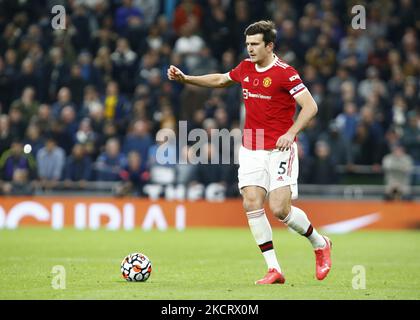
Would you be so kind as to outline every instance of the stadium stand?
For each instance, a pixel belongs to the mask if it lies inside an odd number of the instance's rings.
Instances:
[[[353,29],[351,25],[353,1],[323,0],[316,1],[202,0],[161,1],[129,0],[20,1],[3,0],[0,6],[0,194],[17,194],[86,193],[145,196],[143,188],[146,183],[168,184],[179,183],[186,185],[219,183],[224,186],[228,197],[238,197],[236,164],[210,165],[163,165],[156,162],[159,143],[155,138],[160,129],[170,129],[179,132],[179,121],[187,121],[187,131],[203,127],[211,136],[211,129],[235,129],[241,127],[242,113],[240,86],[212,90],[168,82],[165,71],[171,63],[191,74],[228,71],[246,56],[243,31],[252,21],[271,18],[277,25],[276,53],[297,69],[319,106],[318,115],[299,136],[300,176],[301,194],[310,196],[378,197],[411,199],[420,196],[420,109],[419,2],[408,0],[357,1],[366,7],[366,29]],[[51,27],[51,7],[56,4],[65,5],[67,22],[63,31]],[[193,151],[191,142],[179,152],[185,158]],[[210,144],[205,150],[211,154],[215,146]],[[175,140],[173,147],[175,153],[178,146]]]

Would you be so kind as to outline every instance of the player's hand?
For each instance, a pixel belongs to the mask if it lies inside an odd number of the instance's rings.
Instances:
[[[168,68],[167,73],[167,75],[169,80],[173,80],[178,81],[182,83],[185,82],[185,75],[181,70],[176,67],[172,65]]]
[[[288,132],[281,136],[280,136],[278,140],[277,139],[276,148],[277,148],[281,151],[287,151],[291,147],[293,143],[295,138],[295,134]]]

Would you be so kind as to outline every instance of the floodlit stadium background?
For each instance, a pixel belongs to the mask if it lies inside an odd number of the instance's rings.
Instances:
[[[280,299],[419,299],[420,155],[420,119],[419,2],[407,0],[348,1],[334,0],[305,1],[217,0],[113,0],[42,0],[26,1],[2,0],[0,4],[0,234],[0,299]],[[277,28],[276,54],[297,69],[318,104],[319,112],[298,138],[300,167],[298,206],[305,211],[316,228],[330,235],[335,243],[331,276],[323,282],[313,281],[313,254],[299,236],[289,234],[281,223],[268,214],[274,230],[274,241],[288,280],[280,292],[273,288],[255,289],[253,282],[265,268],[248,228],[237,185],[234,138],[243,124],[244,110],[240,84],[224,89],[206,89],[167,81],[166,70],[171,63],[191,75],[229,71],[246,57],[243,32],[246,26],[259,19],[273,19]],[[215,154],[229,154],[230,164],[180,164],[193,150],[194,141],[189,141],[189,148],[180,148],[181,131],[191,132],[196,129],[204,129]],[[144,291],[128,285],[119,276],[119,263],[125,255],[139,250],[148,255],[156,268]],[[160,165],[158,136],[169,132],[177,133],[163,157],[176,163]],[[221,143],[217,149],[211,135],[213,129],[226,129],[233,135],[229,143]],[[68,272],[67,291],[55,286],[56,273],[61,267]],[[357,278],[362,270],[368,279],[367,288]],[[205,159],[208,148],[202,148],[201,154]]]

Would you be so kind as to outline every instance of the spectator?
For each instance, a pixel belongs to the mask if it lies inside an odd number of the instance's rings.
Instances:
[[[305,152],[305,148],[303,146],[301,142],[297,143],[298,150],[299,164],[299,183],[303,184],[307,184],[311,182],[310,179],[311,179],[312,169],[314,166],[312,157],[311,157]]]
[[[316,141],[317,141],[322,131],[320,127],[318,119],[316,117],[311,119],[305,129],[302,133],[299,138],[301,140],[304,150],[305,148],[305,153],[312,156],[315,154],[314,148],[315,148]]]
[[[143,188],[145,184],[148,180],[149,173],[141,169],[142,167],[141,162],[142,160],[139,153],[132,150],[128,155],[127,160],[127,165],[121,170],[119,174],[121,178],[121,183],[117,186],[116,191],[117,195],[121,196],[128,195],[134,195],[138,196],[143,194]]]
[[[408,115],[408,125],[404,129],[403,134],[401,138],[401,143],[409,156],[412,158],[415,166],[420,166],[420,114],[413,112]],[[415,173],[413,179],[413,183],[420,186],[420,173]]]
[[[62,176],[65,163],[65,153],[63,149],[57,145],[56,138],[51,135],[46,138],[46,143],[44,148],[40,149],[36,157],[37,161],[38,169],[38,175],[40,182],[40,186],[46,190],[50,190],[55,187],[58,183]]]
[[[160,120],[159,125],[160,129],[169,128],[173,128],[174,131],[177,125],[175,116],[173,110],[174,108],[169,104],[163,104],[160,108],[160,110],[157,114],[158,119],[155,120]]]
[[[327,85],[328,92],[334,95],[334,97],[339,97],[342,84],[346,81],[350,81],[353,85],[352,87],[354,87],[357,81],[353,78],[345,67],[340,66],[337,70],[336,74],[333,76],[328,80]]]
[[[413,112],[408,115],[408,125],[404,129],[404,133],[401,140],[404,147],[408,154],[412,157],[416,164],[420,164],[420,113]]]
[[[90,85],[89,85],[84,88],[84,90],[83,99],[81,105],[80,111],[78,115],[78,118],[82,119],[91,115],[91,111],[92,112],[96,111],[96,109],[103,109],[103,106],[100,100],[98,92],[94,86]]]
[[[111,81],[112,79],[113,66],[111,56],[110,48],[107,46],[101,46],[98,50],[95,58],[93,64],[96,69],[97,69],[99,77],[101,78],[101,88],[103,85],[103,83],[107,83]]]
[[[218,62],[213,56],[209,47],[205,46],[203,46],[199,51],[197,57],[197,62],[192,73],[192,75],[198,75],[218,72],[219,66],[218,67]]]
[[[64,182],[66,187],[81,189],[85,188],[88,181],[91,180],[92,174],[92,163],[90,157],[86,154],[85,149],[83,145],[78,143],[73,146],[72,154],[68,157],[66,163],[64,171]]]
[[[144,14],[141,10],[141,9],[133,5],[133,0],[123,0],[122,2],[122,6],[117,9],[115,17],[115,24],[118,31],[122,34],[125,32],[128,26],[130,19],[132,19],[137,18],[143,20],[144,18]]]
[[[310,172],[310,183],[315,184],[336,184],[338,181],[335,164],[333,159],[331,157],[331,151],[329,145],[324,141],[321,140],[316,143],[315,148],[315,156]]]
[[[188,186],[193,180],[196,174],[195,172],[197,167],[197,166],[190,163],[190,160],[193,155],[192,153],[192,149],[187,145],[180,150],[180,159],[176,164],[176,184],[180,184],[186,186]]]
[[[210,2],[209,7],[203,18],[203,28],[205,31],[204,36],[208,45],[212,50],[214,52],[214,56],[219,60],[221,59],[222,55],[230,46],[232,39],[228,26],[228,17],[227,13],[224,9],[219,0],[215,0],[217,1]]]
[[[323,75],[323,76],[327,78],[331,76],[336,60],[335,54],[334,50],[330,46],[328,37],[324,34],[320,34],[317,39],[316,46],[312,47],[306,54],[306,61],[313,66],[319,70]]]
[[[38,151],[44,147],[45,143],[44,139],[41,135],[41,131],[39,127],[35,124],[30,124],[27,128],[25,138],[23,141],[23,146],[29,145],[31,150],[30,153],[36,158]]]
[[[148,125],[145,121],[141,120],[137,120],[131,125],[123,144],[123,151],[125,155],[132,151],[137,151],[140,155],[142,159],[148,159],[149,150],[153,143],[153,141],[149,131]],[[143,163],[143,165],[142,169],[146,169],[145,168],[146,163]]]
[[[404,90],[403,88],[404,97],[407,103],[407,110],[410,111],[414,110],[419,104],[419,99],[417,95],[418,91],[415,79],[412,77],[407,77],[404,83]]]
[[[12,181],[14,175],[15,169],[24,169],[28,170],[28,175],[30,180],[35,179],[36,175],[36,163],[34,158],[31,154],[27,154],[23,152],[23,146],[21,140],[14,140],[11,145],[10,149],[6,150],[0,157],[0,180],[8,181]]]
[[[136,78],[136,83],[139,84],[143,85],[147,85],[152,70],[158,70],[159,62],[159,56],[157,52],[158,51],[148,50],[142,57],[139,64],[138,72]],[[150,91],[149,90],[148,86],[146,86],[146,90]],[[137,86],[136,90],[136,92],[138,88]]]
[[[96,181],[119,181],[121,178],[119,174],[125,166],[127,162],[126,157],[124,154],[120,152],[120,144],[118,140],[114,138],[111,138],[106,141],[105,151],[99,155],[94,166],[96,171]]]
[[[364,165],[372,165],[374,161],[373,158],[373,152],[376,156],[378,153],[375,141],[371,135],[369,134],[369,130],[367,126],[363,123],[359,123],[356,128],[356,132],[351,145],[351,159],[353,164]]]
[[[25,131],[26,125],[24,121],[22,112],[19,108],[15,106],[9,110],[9,125],[10,131],[12,136],[17,138],[19,139],[23,139]]]
[[[87,8],[83,4],[75,2],[73,5],[73,13],[71,17],[71,21],[75,28],[75,33],[72,38],[72,44],[77,51],[89,48],[91,39],[90,38],[92,33],[93,33],[96,20],[94,15],[90,14]]]
[[[383,171],[384,169],[385,189],[385,199],[390,200],[395,200],[402,199],[407,200],[411,198],[411,176],[413,169],[413,160],[409,155],[405,153],[404,148],[398,144],[392,147],[392,152],[384,157],[382,161]]]
[[[118,82],[112,81],[107,84],[105,95],[102,99],[102,102],[104,106],[104,116],[105,120],[113,120],[116,124],[119,131],[123,131],[126,127],[129,115],[130,109],[128,102],[123,95],[120,94],[119,89]]]
[[[29,181],[28,176],[28,172],[26,169],[22,169],[18,168],[13,173],[13,180],[9,183],[5,183],[2,188],[3,194],[7,195],[20,196],[29,196],[34,194],[35,189],[33,184]]]
[[[395,95],[393,100],[392,109],[392,123],[395,128],[398,128],[399,131],[403,130],[403,127],[406,126],[407,122],[407,105],[404,98],[400,95]]]
[[[64,60],[63,53],[61,48],[55,47],[50,50],[50,62],[46,66],[46,70],[44,74],[45,78],[44,80],[44,84],[46,88],[44,90],[43,99],[49,102],[53,101],[57,94],[57,91],[62,87],[64,83],[67,83],[68,79],[69,71],[69,67],[68,63]]]
[[[194,70],[199,62],[199,53],[205,44],[202,38],[197,34],[195,30],[197,26],[193,22],[189,22],[182,26],[181,31],[181,36],[175,43],[174,52],[182,55],[188,70]]]
[[[127,93],[132,92],[133,89],[132,80],[134,76],[134,72],[137,61],[137,55],[130,47],[128,40],[124,38],[117,39],[117,46],[115,50],[111,55],[111,59],[113,64],[113,77],[119,85],[123,93]]]
[[[335,165],[347,165],[351,163],[351,156],[350,141],[345,138],[344,137],[339,129],[338,125],[334,121],[330,123],[330,124],[326,133],[320,135],[319,139],[326,142],[330,149],[330,157],[332,161]]]
[[[193,21],[198,27],[201,23],[202,15],[202,9],[200,5],[194,0],[182,0],[180,4],[176,7],[174,15],[173,25],[175,30],[177,34],[182,34],[182,28],[190,22]]]
[[[358,87],[358,94],[365,100],[367,100],[368,96],[372,94],[372,92],[375,92],[379,94],[383,97],[385,97],[386,93],[386,87],[384,82],[379,77],[379,72],[376,67],[372,66],[370,66],[367,70],[366,72],[367,78],[361,81]]]
[[[193,182],[203,184],[205,187],[213,183],[218,183],[227,186],[224,180],[227,175],[227,170],[230,168],[226,165],[211,165],[212,155],[217,152],[214,146],[210,143],[202,145],[199,149],[200,151],[200,156],[197,160],[201,160],[197,165],[196,163],[197,168],[195,171],[195,175],[192,180]]]
[[[36,93],[33,87],[26,87],[23,91],[21,97],[17,100],[16,100],[11,104],[11,108],[16,108],[20,110],[22,114],[23,122],[24,120],[25,125],[27,125],[32,117],[36,114],[39,106],[39,102],[35,100],[35,95]]]
[[[355,103],[351,102],[347,102],[344,106],[343,114],[342,112],[336,117],[335,122],[341,132],[343,136],[348,142],[352,141],[355,135],[359,116],[357,112],[357,107]]]
[[[21,71],[18,75],[16,81],[16,89],[15,96],[20,96],[25,88],[27,87],[31,87],[35,88],[38,92],[41,84],[41,83],[40,79],[36,73],[35,74],[35,69],[34,62],[29,58],[25,58],[23,62],[22,63]]]
[[[0,156],[1,156],[3,152],[10,148],[13,138],[13,137],[10,131],[10,127],[9,116],[7,115],[0,115]]]
[[[233,40],[232,46],[235,51],[239,54],[243,53],[245,50],[245,38],[244,31],[251,21],[251,12],[249,2],[242,0],[238,0],[240,1],[231,2],[233,13],[234,18],[229,26]]]
[[[134,0],[133,4],[138,8],[144,13],[146,13],[144,16],[144,22],[146,27],[151,27],[153,22],[155,22],[155,20],[160,9],[160,3],[159,1],[151,0]]]
[[[78,123],[76,117],[76,112],[74,108],[70,106],[65,106],[61,111],[59,119],[63,129],[63,133],[68,137],[69,137],[69,146],[63,146],[66,151],[68,151],[72,149],[73,144],[76,139],[76,133],[78,129]],[[66,153],[69,154],[69,152]]]
[[[76,132],[74,137],[75,139],[75,143],[81,144],[89,148],[93,148],[96,143],[97,137],[97,133],[92,129],[91,122],[90,118],[85,118],[80,121],[79,127]]]
[[[67,85],[66,83],[67,87],[70,91],[76,112],[79,112],[82,103],[84,88],[86,87],[87,83],[83,77],[82,76],[82,70],[80,65],[79,64],[75,64],[71,66],[71,71],[69,79]]]
[[[177,152],[175,131],[169,128],[165,128],[158,131],[156,135],[156,143],[150,146],[148,153],[148,166],[150,169],[150,179],[152,183],[167,184],[171,184],[175,182],[176,176],[175,165],[177,162]]]
[[[378,120],[378,111],[368,105],[361,108],[360,113],[360,123],[366,126],[368,136],[367,139],[368,144],[370,144],[370,149],[364,150],[368,153],[365,156],[367,160],[367,164],[380,165],[380,160],[383,156],[384,142],[384,131]]]
[[[72,93],[68,87],[62,87],[58,92],[57,96],[57,100],[56,102],[52,104],[51,109],[52,107],[52,116],[57,119],[60,115],[63,108],[67,106],[70,106],[75,107],[73,102],[72,101]]]
[[[12,94],[14,90],[15,75],[12,68],[6,68],[6,62],[0,54],[0,112],[8,113],[9,109],[8,108],[14,95]]]
[[[95,130],[95,132],[99,132],[96,147],[95,149],[101,153],[104,151],[104,147],[109,139],[114,138],[120,143],[121,142],[121,138],[119,134],[116,126],[114,122],[108,121],[104,121],[106,122],[102,122],[101,129],[103,130]],[[98,154],[95,155],[97,156],[93,156],[93,160],[97,158]]]

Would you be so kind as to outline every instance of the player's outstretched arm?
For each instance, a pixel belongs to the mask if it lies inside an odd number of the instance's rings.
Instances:
[[[276,147],[280,149],[280,151],[288,150],[292,145],[297,134],[302,130],[303,130],[310,120],[317,114],[318,108],[316,103],[311,94],[308,90],[305,90],[296,97],[296,101],[302,108],[294,124],[290,128],[287,133],[281,136],[276,143]]]
[[[193,76],[184,74],[180,69],[172,65],[168,68],[167,75],[169,80],[179,81],[178,82],[191,84],[204,87],[220,88],[225,87],[232,85],[235,82],[231,80],[224,74],[217,73],[198,76]]]

